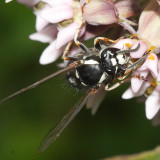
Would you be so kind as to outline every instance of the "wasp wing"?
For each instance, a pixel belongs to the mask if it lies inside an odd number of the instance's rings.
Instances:
[[[39,85],[44,83],[51,79],[53,79],[53,78],[65,73],[75,68],[77,68],[75,67],[79,64],[75,62],[76,63],[72,63],[68,66],[67,67],[56,72],[51,74],[48,76],[36,82],[31,85],[16,92],[3,99],[0,101],[0,105],[9,100],[15,97],[16,96],[21,94],[25,92],[35,88],[39,86]]]
[[[104,85],[102,85],[97,91],[94,95],[90,96],[90,97],[87,102],[86,104],[86,108],[89,109],[91,109],[91,114],[94,115],[96,115],[94,114],[98,111],[97,110],[102,102],[106,95],[106,91],[104,89]]]
[[[38,151],[39,153],[42,152],[49,147],[49,145],[55,141],[59,136],[62,132],[68,125],[79,112],[81,110],[88,100],[89,97],[94,94],[94,90],[92,89],[90,90],[71,108],[69,112],[65,115],[57,126],[57,127],[50,130],[50,131],[47,135],[43,140],[40,146]]]

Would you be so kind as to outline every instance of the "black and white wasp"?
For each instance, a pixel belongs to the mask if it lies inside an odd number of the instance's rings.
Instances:
[[[77,40],[75,40],[76,45],[80,47],[83,51],[83,52],[73,57],[67,57],[71,42],[66,49],[63,56],[65,60],[68,60],[69,62],[67,67],[58,71],[31,85],[1,100],[1,104],[12,98],[24,92],[34,88],[43,83],[55,77],[65,73],[69,84],[74,87],[78,89],[82,89],[86,91],[86,93],[71,109],[62,119],[56,128],[52,129],[44,139],[39,149],[39,153],[43,151],[52,143],[58,138],[61,133],[65,128],[73,119],[79,112],[87,102],[89,98],[93,96],[101,89],[108,91],[112,90],[119,86],[127,80],[129,79],[128,76],[137,66],[142,64],[148,55],[146,54],[140,59],[134,62],[131,60],[129,53],[137,51],[141,47],[138,45],[135,49],[121,50],[112,46],[119,40],[115,41],[104,37],[97,37],[94,41],[94,48],[88,48],[82,43]],[[103,44],[100,43],[103,42]]]

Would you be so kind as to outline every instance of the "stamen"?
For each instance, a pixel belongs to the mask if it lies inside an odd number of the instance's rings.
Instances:
[[[156,47],[155,46],[151,46],[147,51],[147,52],[151,52],[150,51],[155,49]]]
[[[155,87],[153,86],[149,86],[144,93],[145,96],[147,97],[151,95]]]
[[[148,59],[155,60],[154,56],[150,54],[149,55]]]
[[[131,44],[129,43],[124,44],[129,48],[131,47]]]
[[[156,87],[158,85],[154,82],[149,82],[152,86]]]
[[[132,37],[137,37],[138,36],[137,32],[136,34],[133,34]]]

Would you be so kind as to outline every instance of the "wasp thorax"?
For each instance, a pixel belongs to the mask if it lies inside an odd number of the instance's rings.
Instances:
[[[120,74],[119,73],[123,70],[123,67],[126,63],[126,57],[124,53],[118,52],[121,50],[117,48],[105,48],[107,49],[103,49],[100,53],[100,56],[103,68],[104,68],[105,72],[109,75],[115,76]]]

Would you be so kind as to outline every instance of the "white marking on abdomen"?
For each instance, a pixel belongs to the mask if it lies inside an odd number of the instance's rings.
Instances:
[[[76,77],[77,78],[79,79],[79,75],[77,69],[75,73]]]
[[[87,86],[85,83],[81,82],[82,85]]]
[[[99,64],[97,61],[93,60],[85,60],[84,64]]]
[[[71,78],[69,78],[70,83],[76,85],[76,83],[75,79]]]
[[[104,72],[101,77],[98,83],[102,83],[106,78],[106,76],[105,72]]]

